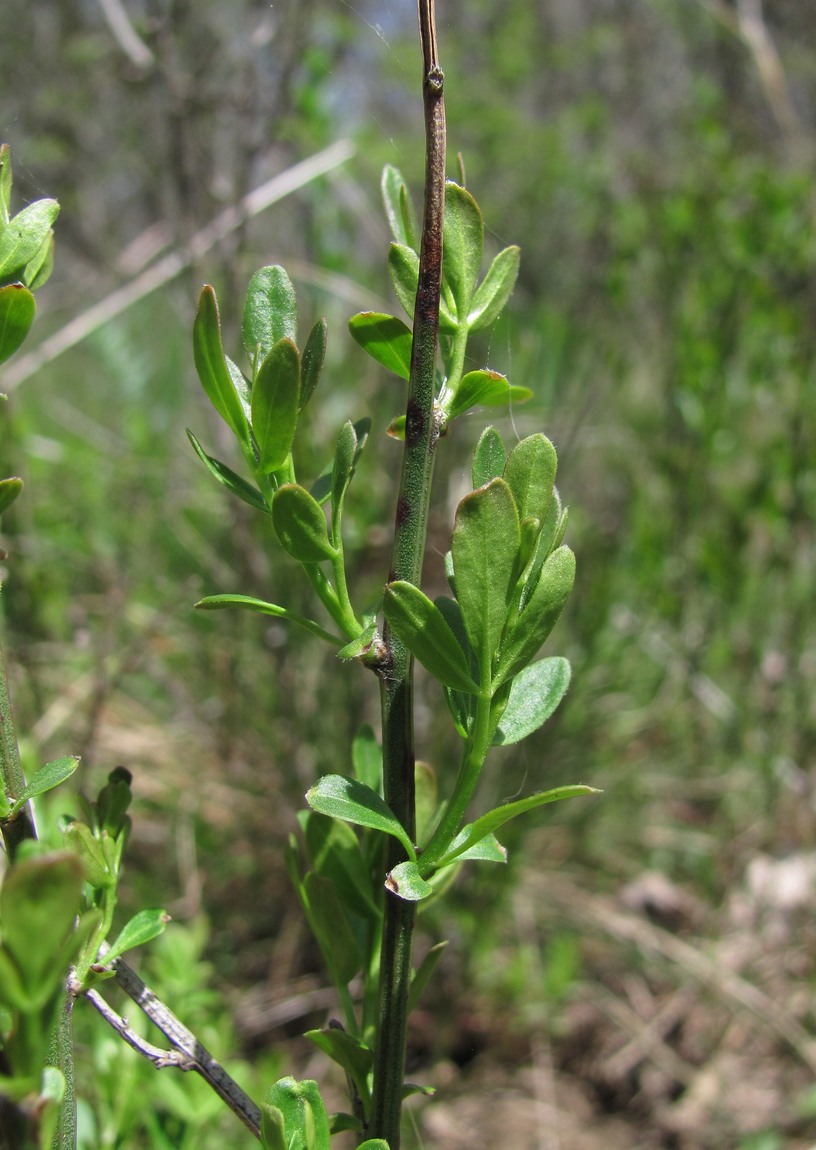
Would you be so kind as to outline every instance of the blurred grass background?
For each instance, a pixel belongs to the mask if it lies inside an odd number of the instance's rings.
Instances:
[[[573,687],[557,716],[524,745],[498,753],[483,785],[484,802],[574,780],[605,788],[603,800],[571,804],[510,831],[511,865],[499,875],[471,868],[446,909],[427,913],[426,937],[453,939],[434,1013],[417,1018],[413,1055],[419,1068],[480,1063],[532,1068],[525,1092],[553,1109],[568,1149],[570,1120],[586,1104],[580,1145],[617,1145],[610,1121],[625,1122],[622,1145],[770,1149],[813,1144],[812,941],[816,653],[813,603],[816,472],[814,149],[816,11],[811,4],[584,0],[445,0],[438,13],[453,175],[459,150],[494,247],[520,243],[523,271],[509,313],[472,354],[537,393],[535,400],[497,420],[508,440],[542,427],[555,443],[579,575],[571,605],[549,645],[573,661]],[[200,283],[215,283],[232,349],[247,278],[262,263],[283,262],[297,285],[303,330],[321,313],[330,319],[329,363],[300,441],[299,474],[317,476],[345,419],[371,414],[374,432],[352,488],[347,519],[359,603],[375,599],[386,575],[398,448],[383,432],[404,401],[401,390],[368,363],[345,332],[348,315],[390,294],[384,263],[388,239],[377,192],[382,164],[396,163],[419,191],[423,159],[418,57],[412,0],[287,0],[277,3],[164,0],[5,0],[0,48],[0,135],[12,145],[17,204],[47,193],[61,199],[56,266],[33,338],[41,341],[187,239],[262,180],[342,137],[355,140],[355,158],[240,227],[200,262],[23,380],[20,355],[6,367],[1,453],[4,472],[23,475],[27,492],[5,521],[4,639],[28,764],[80,752],[89,791],[120,761],[134,771],[137,799],[126,896],[135,905],[165,903],[187,930],[173,941],[218,995],[222,1045],[271,1062],[307,1057],[295,1036],[326,1012],[318,963],[293,906],[280,854],[302,794],[319,772],[343,769],[353,731],[378,717],[373,683],[290,630],[243,614],[197,617],[191,606],[202,594],[238,590],[304,609],[303,591],[251,512],[214,485],[187,445],[184,426],[233,464],[194,376],[189,335]],[[747,1045],[726,970],[766,993],[770,1018],[752,1038],[755,1063],[783,1078],[764,1107],[740,1105],[731,1089],[747,1068],[724,1069],[712,1101],[693,1106],[701,1075]],[[484,418],[459,421],[440,455],[426,581],[440,585],[452,516]],[[96,1145],[218,1145],[223,1134],[178,1115],[108,1143],[100,1134],[104,1095],[97,1076]],[[457,750],[435,693],[425,692],[419,712],[421,750],[444,777]],[[805,892],[780,925],[773,916],[775,867],[789,862]],[[682,936],[712,964],[707,978],[672,953],[666,937]],[[445,1132],[443,1102],[424,1137],[454,1150],[464,1118]],[[678,1017],[662,1029],[654,1021],[670,1006]],[[658,1055],[640,1041],[656,1025]],[[152,968],[160,985],[172,958]]]

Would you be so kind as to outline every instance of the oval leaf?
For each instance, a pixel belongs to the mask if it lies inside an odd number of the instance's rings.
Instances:
[[[472,483],[474,489],[480,488],[494,479],[502,476],[505,468],[507,456],[505,447],[500,434],[495,427],[488,426],[481,435],[474,453],[472,468]]]
[[[12,505],[19,495],[23,488],[23,481],[18,477],[11,477],[0,480],[0,516]]]
[[[446,405],[448,418],[456,418],[475,406],[494,406],[505,403],[527,401],[533,394],[530,389],[510,385],[506,377],[499,373],[487,370],[479,370],[466,374],[462,379],[450,403]]]
[[[452,292],[459,322],[464,323],[469,313],[483,253],[483,221],[481,212],[474,198],[465,189],[454,183],[448,182],[445,189],[444,233],[443,244],[443,274]]]
[[[129,950],[145,944],[161,934],[170,920],[170,916],[162,909],[150,908],[139,912],[127,923],[104,956],[105,965],[109,965],[114,959]]]
[[[434,894],[434,887],[423,878],[415,861],[407,861],[398,865],[390,871],[386,877],[385,884],[387,890],[401,898],[408,901],[420,901]]]
[[[386,214],[394,238],[400,243],[416,248],[418,244],[418,230],[415,212],[404,179],[398,169],[391,165],[386,165],[382,173],[381,188]]]
[[[301,365],[300,402],[301,411],[308,402],[315,390],[324,364],[327,344],[327,323],[325,319],[320,319],[313,325],[304,348]]]
[[[520,519],[537,519],[540,523],[544,523],[551,502],[557,464],[556,452],[551,442],[540,432],[522,440],[516,444],[507,459],[504,476],[514,496]]]
[[[511,295],[518,275],[520,260],[520,249],[516,246],[511,246],[498,253],[473,298],[468,318],[468,329],[473,331],[489,327],[503,310]]]
[[[384,613],[395,632],[411,653],[443,685],[456,690],[476,694],[479,690],[470,673],[467,656],[438,607],[417,587],[405,581],[395,581],[385,588]]]
[[[33,294],[22,284],[12,284],[0,288],[0,363],[5,362],[23,343],[32,325],[36,311],[36,305]]]
[[[282,544],[289,554],[302,563],[316,563],[326,560],[333,560],[337,554],[330,542],[325,514],[317,502],[306,489],[296,484],[285,484],[278,489],[273,498],[272,513],[275,530]]]
[[[11,810],[11,815],[16,814],[27,801],[56,787],[69,778],[76,770],[80,761],[79,756],[68,756],[48,763],[35,773],[15,802]]]
[[[357,343],[373,358],[388,370],[407,381],[410,375],[410,368],[412,335],[410,329],[397,317],[375,312],[364,312],[353,316],[349,322],[350,333]]]
[[[290,453],[298,419],[300,388],[300,358],[297,348],[290,339],[285,338],[274,344],[258,370],[251,394],[252,427],[259,450],[258,468],[265,474],[278,470],[284,466]]]
[[[47,239],[59,212],[59,205],[55,199],[41,199],[31,204],[15,215],[4,228],[0,229],[0,279],[18,278],[29,262],[35,258]]]
[[[552,630],[572,589],[575,572],[575,559],[571,550],[565,545],[552,552],[543,565],[538,583],[529,602],[517,617],[503,642],[499,664],[493,685],[495,690],[508,679],[518,674],[533,658]]]
[[[419,256],[413,248],[403,244],[395,243],[390,246],[388,258],[388,268],[396,295],[409,317],[413,319],[415,307],[419,270]]]
[[[452,539],[452,554],[456,585],[456,594],[469,640],[479,663],[483,687],[489,684],[493,657],[498,647],[504,628],[514,588],[516,563],[520,545],[520,529],[518,513],[509,487],[503,479],[494,479],[490,483],[465,497],[458,505]]]
[[[571,676],[570,664],[567,659],[560,657],[551,657],[532,664],[524,669],[513,679],[508,701],[493,739],[493,745],[506,745],[516,743],[535,731],[552,715],[567,691]]]
[[[244,344],[253,365],[262,362],[276,343],[285,338],[297,343],[297,314],[295,292],[288,275],[280,265],[263,267],[255,272],[250,281],[245,302],[242,325]]]
[[[338,775],[327,775],[320,779],[306,794],[306,801],[316,811],[351,823],[380,831],[398,839],[404,846],[410,858],[416,860],[415,851],[405,830],[382,798],[372,789],[356,779]]]

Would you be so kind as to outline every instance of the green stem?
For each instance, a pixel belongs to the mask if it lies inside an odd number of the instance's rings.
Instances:
[[[423,88],[426,135],[426,168],[424,214],[414,325],[404,453],[396,520],[390,580],[403,579],[418,585],[421,577],[434,457],[439,431],[434,415],[435,374],[442,261],[445,161],[445,119],[443,97],[443,78],[437,57],[434,0],[419,0],[419,18],[423,60]],[[399,1150],[401,1109],[406,1055],[408,1002],[415,905],[388,893],[385,900],[381,960],[372,1112],[366,1137],[384,1139],[392,1150]],[[415,760],[413,710],[413,660],[386,624],[383,636],[386,656],[380,671],[383,736],[383,782],[385,799],[413,842],[415,835]],[[406,856],[396,839],[389,838],[386,850],[386,866],[389,871]]]
[[[475,790],[490,747],[491,721],[491,699],[489,695],[479,696],[471,734],[468,739],[453,792],[442,819],[420,858],[421,874],[426,877],[433,873],[434,863],[442,857],[461,828],[466,810]]]
[[[18,743],[14,723],[4,659],[0,648],[0,787],[6,797],[13,800],[21,794],[25,787],[25,781],[20,762]],[[0,829],[9,857],[13,857],[17,848],[24,840],[36,837],[30,804],[26,803],[14,818],[1,820]]]

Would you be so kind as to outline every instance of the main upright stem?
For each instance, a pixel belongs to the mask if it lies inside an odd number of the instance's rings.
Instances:
[[[426,140],[425,198],[403,459],[389,579],[420,583],[426,536],[433,465],[439,430],[434,411],[436,358],[442,261],[445,169],[445,118],[443,98],[443,76],[437,57],[434,0],[417,0],[423,61],[423,88]],[[415,904],[386,892],[382,945],[372,1113],[366,1137],[386,1139],[391,1150],[399,1150],[401,1110],[407,1035],[407,1002],[410,983]],[[415,760],[413,706],[413,660],[386,623],[384,634],[386,654],[381,674],[384,798],[414,841],[415,837]],[[385,864],[389,871],[406,857],[398,841],[389,837]]]

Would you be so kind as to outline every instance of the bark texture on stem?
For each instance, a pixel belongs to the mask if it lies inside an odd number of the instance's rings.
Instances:
[[[419,585],[424,553],[434,456],[439,434],[434,409],[435,375],[442,262],[445,168],[445,116],[443,98],[443,75],[437,58],[434,1],[418,0],[419,22],[423,61],[423,92],[426,138],[425,197],[418,286],[415,308],[404,452],[396,516],[390,580],[401,579]],[[410,982],[415,905],[386,893],[381,962],[373,1105],[367,1137],[385,1138],[391,1150],[399,1150],[401,1109],[407,1032],[407,1001]],[[381,673],[384,797],[411,837],[415,838],[413,660],[386,624],[384,635],[386,658]],[[385,864],[388,871],[405,858],[398,841],[389,838]]]

